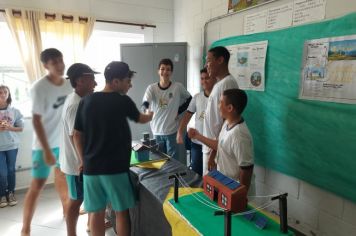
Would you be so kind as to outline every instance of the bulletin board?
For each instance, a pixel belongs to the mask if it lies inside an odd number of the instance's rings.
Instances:
[[[356,105],[305,100],[298,99],[301,76],[301,72],[304,42],[307,40],[356,34],[356,12],[342,17],[317,23],[299,26],[276,31],[226,38],[214,42],[211,47],[224,46],[268,40],[268,45],[266,63],[266,83],[264,92],[252,91],[247,91],[248,97],[248,105],[243,115],[249,127],[253,137],[256,163],[260,165],[297,178],[318,186],[350,200],[356,203]]]

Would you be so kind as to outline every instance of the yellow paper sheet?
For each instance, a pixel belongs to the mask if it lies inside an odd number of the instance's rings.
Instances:
[[[167,160],[162,160],[164,161],[161,161],[150,163],[136,165],[137,167],[151,169],[161,169],[161,167],[165,164]]]
[[[187,221],[183,220],[182,221],[182,216],[174,209],[168,201],[169,200],[173,198],[174,194],[174,188],[170,188],[169,192],[164,202],[163,207],[164,213],[166,217],[167,220],[171,226],[172,230],[172,236],[196,236],[200,235]],[[179,196],[183,196],[195,192],[200,192],[204,190],[200,188],[179,188]]]

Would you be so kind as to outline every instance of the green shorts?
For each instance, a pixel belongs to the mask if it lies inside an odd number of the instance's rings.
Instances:
[[[79,176],[73,175],[67,175],[66,173],[66,181],[67,183],[69,196],[71,200],[83,200],[83,183]]]
[[[111,204],[113,211],[123,211],[127,209],[135,206],[136,202],[136,197],[133,186],[129,177],[129,173],[126,172],[124,173],[109,175],[84,175],[84,207],[87,212],[96,212],[104,210],[108,204]]]
[[[50,173],[50,166],[47,165],[44,160],[43,154],[43,150],[33,150],[32,153],[32,176],[35,178],[39,179],[43,179],[48,178],[48,177]],[[56,159],[56,162],[55,167],[59,168],[59,148],[54,148],[52,149],[51,149]]]

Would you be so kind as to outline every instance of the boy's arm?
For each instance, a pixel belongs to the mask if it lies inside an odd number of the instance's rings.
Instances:
[[[177,134],[176,140],[178,144],[183,144],[183,138],[184,130],[186,129],[187,125],[189,122],[193,114],[194,113],[192,113],[188,111],[184,114],[184,115],[180,123]]]
[[[206,137],[199,133],[196,129],[191,128],[188,130],[188,134],[189,138],[194,139],[196,139],[204,144],[210,148],[216,151],[217,150],[218,142],[217,140],[211,139]]]
[[[75,129],[72,138],[73,136],[73,141],[77,154],[78,157],[80,161],[79,171],[82,172],[83,168],[83,140],[82,133],[80,131],[76,130]]]
[[[246,186],[248,192],[250,186],[253,172],[253,165],[250,166],[243,166],[238,168],[240,168],[239,175],[239,179],[240,183]]]
[[[191,100],[192,100],[192,98],[190,95],[183,104],[179,106],[178,111],[178,115],[179,115],[185,111],[186,111],[189,105]]]
[[[152,120],[153,114],[153,112],[149,111],[145,112],[147,113],[140,113],[139,118],[137,122],[138,123],[144,124]]]
[[[210,171],[214,169],[217,169],[217,165],[215,161],[215,159],[217,151],[215,150],[211,150],[209,154],[208,165],[208,170]]]
[[[38,139],[43,149],[44,155],[44,160],[46,164],[50,166],[55,164],[56,160],[49,146],[46,135],[44,129],[41,119],[41,115],[35,114],[33,114],[33,126]]]
[[[146,90],[143,97],[142,109],[140,110],[145,111],[150,109],[150,107],[151,103],[153,99],[153,95],[151,86],[148,86]]]

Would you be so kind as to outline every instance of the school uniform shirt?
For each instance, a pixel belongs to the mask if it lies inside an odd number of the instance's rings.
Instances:
[[[217,140],[223,123],[223,119],[220,114],[219,108],[219,104],[221,96],[225,90],[230,89],[239,88],[236,79],[232,75],[228,75],[214,85],[214,86],[208,100],[204,122],[204,133],[203,131],[204,136],[213,139]],[[203,153],[208,153],[210,149],[205,145],[203,145]]]
[[[235,125],[229,129],[226,121],[225,123],[224,123],[220,133],[218,142],[217,159],[217,167],[220,172],[229,177],[233,179],[238,180],[239,175],[240,167],[245,167],[250,166],[254,164],[253,141],[249,129],[244,121],[241,123]]]
[[[168,135],[176,133],[178,129],[178,119],[177,119],[179,107],[185,103],[191,96],[181,83],[175,82],[172,81],[169,87],[165,88],[160,87],[159,83],[155,83],[148,86],[145,93],[143,98],[143,102],[148,102],[149,104],[150,110],[154,112],[153,118],[150,124],[153,135]]]
[[[77,93],[73,92],[67,97],[63,107],[62,118],[61,117],[62,126],[61,135],[60,156],[59,158],[61,171],[68,175],[79,175],[79,169],[80,161],[77,155],[71,136],[73,136],[74,128],[74,124],[77,111],[81,98]]]
[[[189,105],[187,112],[192,113],[190,114],[195,114],[195,129],[196,129],[202,134],[203,132],[204,120],[206,112],[206,108],[209,96],[205,95],[204,91],[202,91],[194,96]],[[193,142],[197,144],[202,145],[202,143],[195,139],[192,139],[192,143]]]
[[[131,145],[132,141],[130,127],[127,118],[128,118],[138,123],[140,113],[135,104],[128,96],[113,92],[109,93],[103,92],[96,92],[81,99],[77,112],[74,128],[81,132],[84,141],[83,150],[83,173],[86,175],[100,175],[117,174],[129,171],[131,152]]]
[[[73,90],[68,80],[64,80],[63,84],[59,86],[55,85],[48,80],[47,76],[46,76],[36,82],[31,89],[32,105],[32,113],[41,116],[41,119],[47,139],[50,148],[55,148],[60,146],[61,120],[62,111],[63,105],[68,94],[70,94]],[[39,141],[34,131],[33,150],[41,150],[43,149]]]
[[[21,127],[21,129],[24,125],[23,117],[19,110],[10,106],[8,106],[8,107],[4,109],[0,109],[0,122],[6,122],[15,127]],[[4,131],[0,132],[0,151],[5,151],[15,149],[17,149],[20,143],[20,141],[19,132],[7,131]]]

